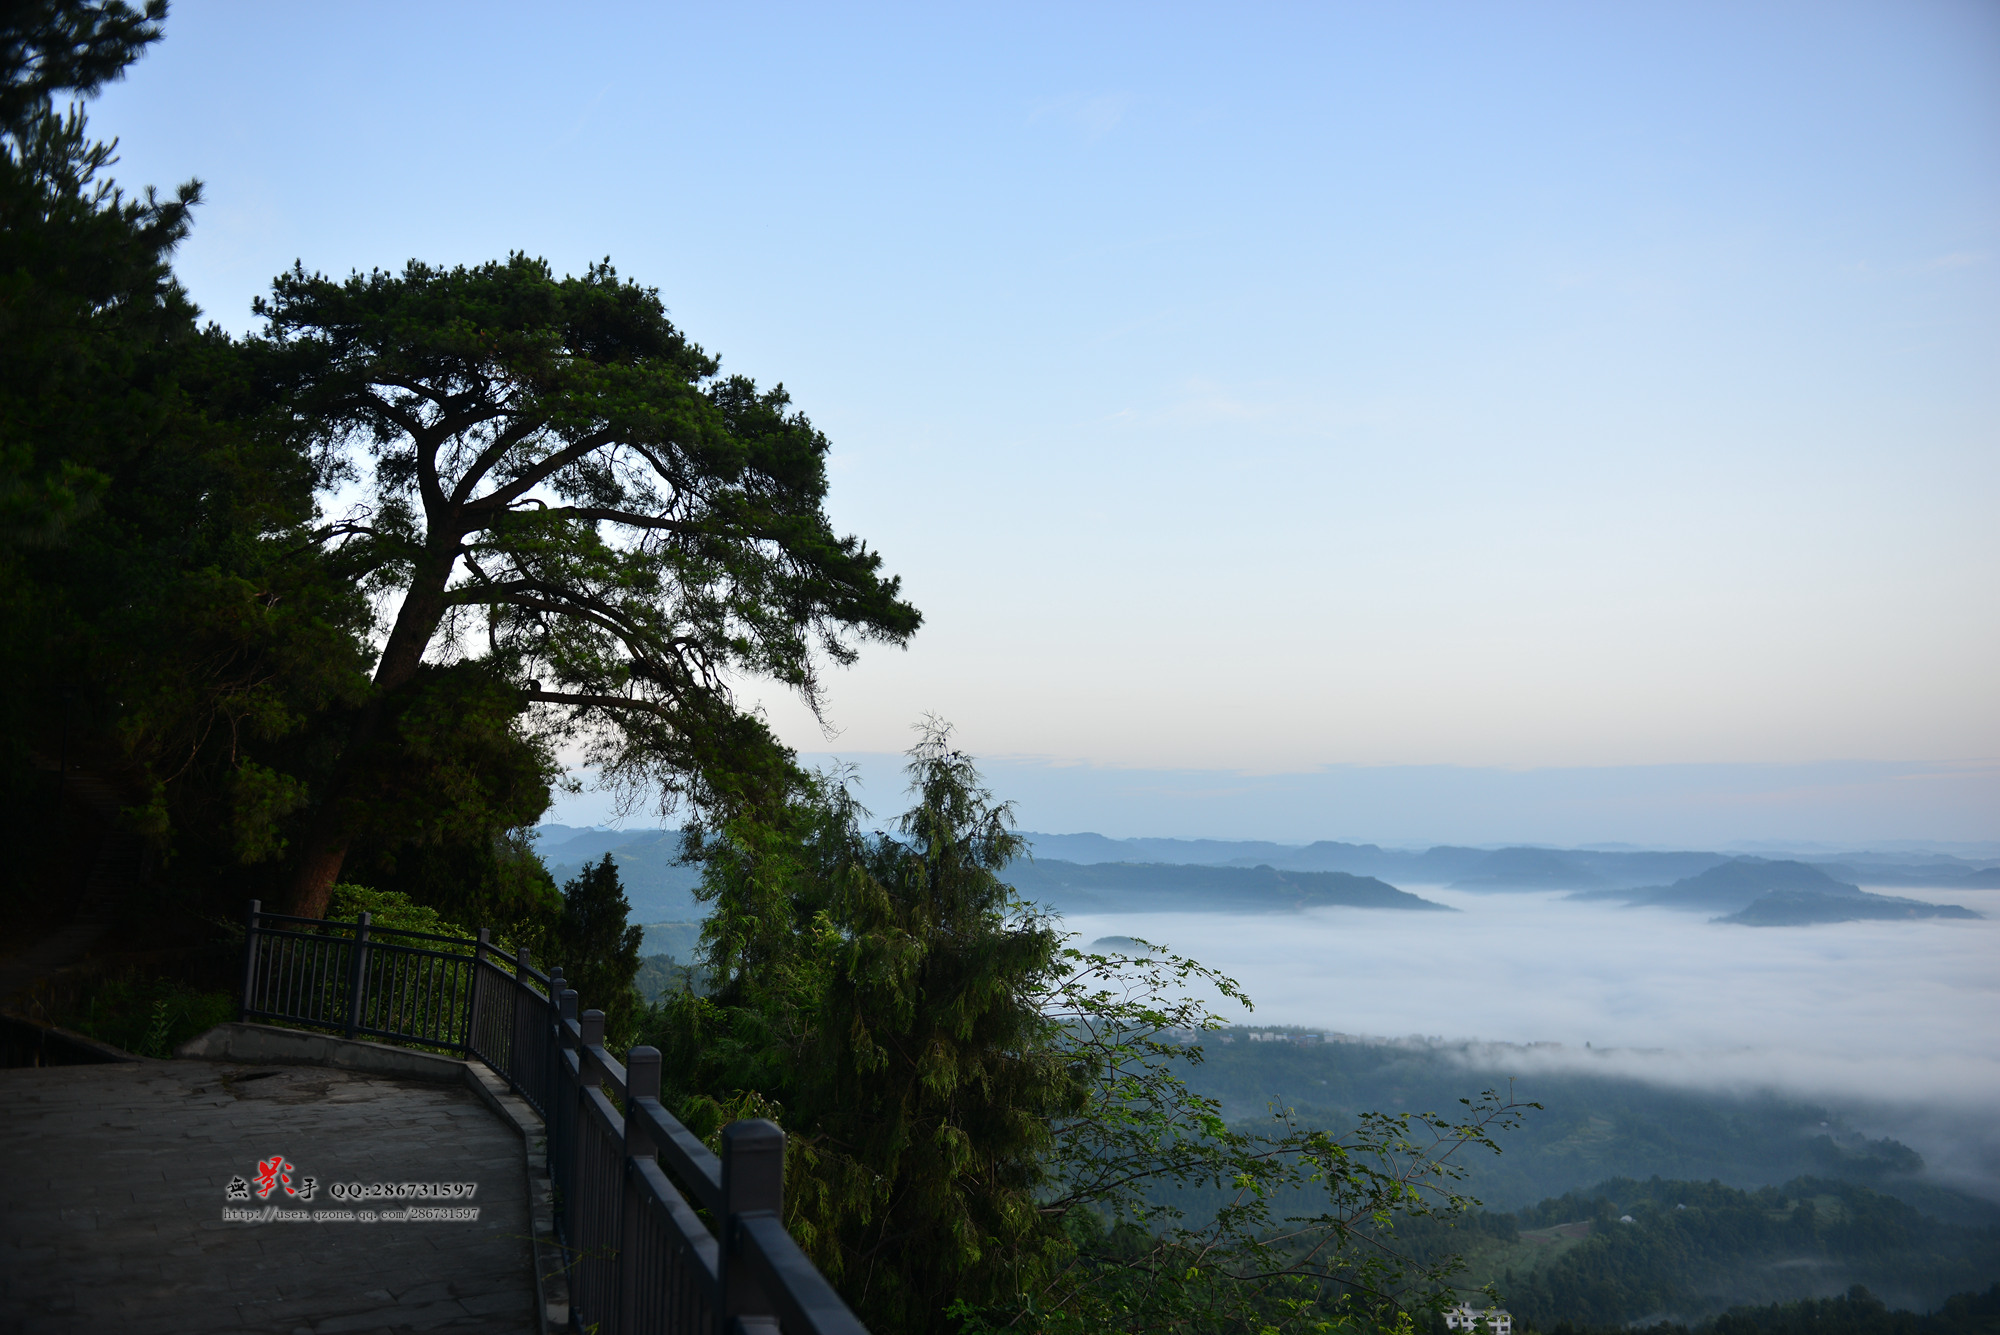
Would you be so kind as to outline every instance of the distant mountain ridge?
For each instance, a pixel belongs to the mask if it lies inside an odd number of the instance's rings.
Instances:
[[[1851,862],[1729,856],[1715,852],[1515,847],[1488,849],[1442,845],[1419,851],[1331,841],[1298,846],[1256,841],[1109,838],[1095,834],[1050,835],[1023,833],[1032,855],[1009,866],[1005,878],[1028,897],[1067,912],[1172,908],[1256,912],[1318,905],[1435,910],[1445,907],[1399,889],[1392,881],[1485,893],[1567,890],[1575,897],[1705,910],[1742,925],[1773,926],[1870,919],[1980,917],[1963,907],[1868,893],[1854,883],[2000,889],[2000,871],[1937,854],[1894,865],[1881,854],[1854,855]],[[655,828],[616,830],[548,824],[535,829],[536,846],[560,884],[608,853],[618,866],[636,922],[699,921],[707,908],[695,895],[700,869],[679,863],[680,831]]]
[[[1752,926],[1795,926],[1858,920],[1922,918],[1976,918],[1980,915],[1959,905],[1938,904],[1865,892],[1857,885],[1838,880],[1826,869],[1791,860],[1736,858],[1669,885],[1582,891],[1569,896],[1576,899],[1620,901],[1627,904],[1720,912],[1716,921]]]
[[[707,907],[693,894],[701,879],[700,867],[679,863],[681,831],[661,829],[607,830],[550,824],[537,827],[534,833],[536,848],[559,886],[579,874],[585,865],[610,854],[619,870],[621,883],[631,906],[630,922],[642,923],[697,921],[706,916]]]
[[[1398,889],[1377,879],[1336,872],[1286,872],[1265,865],[1253,868],[1155,863],[1073,863],[1048,858],[1023,859],[1007,867],[1002,877],[1026,898],[1068,914],[1109,911],[1184,911],[1269,912],[1331,906],[1450,912],[1445,906]]]
[[[1739,912],[1715,920],[1751,926],[1798,926],[1846,921],[1939,918],[1978,919],[1984,915],[1955,904],[1941,904],[1863,892],[1855,896],[1832,896],[1801,892],[1776,892],[1761,896]]]
[[[1545,849],[1523,847],[1498,850],[1481,859],[1470,872],[1454,881],[1454,887],[1468,889],[1570,888],[1603,885],[1606,879],[1605,875],[1569,856]]]
[[[1405,892],[1372,877],[1335,872],[1283,871],[1267,866],[1247,867],[1191,863],[1077,863],[1044,857],[1019,859],[1007,868],[1003,878],[1027,898],[1067,913],[1122,909],[1264,912],[1321,906],[1342,906],[1448,912],[1447,907]],[[606,830],[546,825],[536,831],[537,849],[560,884],[579,873],[585,864],[608,855],[614,858],[636,922],[695,922],[706,916],[706,907],[693,894],[700,881],[699,868],[679,863],[680,832],[660,829]]]
[[[1093,833],[1059,834],[1023,832],[1034,856],[1083,864],[1121,862],[1255,867],[1264,864],[1282,871],[1337,871],[1420,885],[1446,885],[1476,891],[1618,888],[1665,885],[1739,859],[1738,855],[1712,851],[1665,851],[1517,846],[1496,849],[1443,845],[1422,849],[1385,848],[1374,844],[1326,841],[1294,846],[1266,841],[1151,838],[1115,839]],[[2000,867],[1942,854],[1865,852],[1831,857],[1774,854],[1775,858],[1819,867],[1843,881],[1882,885],[1981,888],[2000,888]]]
[[[1636,885],[1690,874],[1729,859],[1721,853],[1582,850],[1558,850],[1535,847],[1493,849],[1441,845],[1422,850],[1386,849],[1378,845],[1323,841],[1298,846],[1256,841],[1183,840],[1150,838],[1115,840],[1096,834],[1057,835],[1025,833],[1034,856],[1083,864],[1118,862],[1252,867],[1266,865],[1282,871],[1330,871],[1426,884],[1452,884],[1472,890],[1561,889],[1603,885]]]
[[[1581,899],[1611,899],[1633,904],[1732,912],[1741,910],[1761,895],[1773,893],[1813,894],[1825,896],[1854,897],[1864,894],[1858,886],[1837,880],[1822,869],[1792,860],[1741,858],[1722,863],[1668,885],[1584,891],[1570,897]]]

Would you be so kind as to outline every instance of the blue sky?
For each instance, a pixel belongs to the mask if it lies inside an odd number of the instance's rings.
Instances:
[[[929,621],[908,652],[876,651],[832,681],[832,739],[783,698],[766,702],[780,730],[805,751],[895,752],[924,710],[955,720],[969,749],[1030,764],[1311,776],[1331,766],[1517,769],[1883,763],[1974,777],[1916,837],[1999,838],[2000,690],[2000,8],[1987,3],[1077,6],[271,5],[177,0],[165,42],[92,111],[99,130],[122,137],[124,182],[207,181],[208,199],[180,266],[197,300],[229,328],[249,327],[249,301],[295,258],[324,271],[538,253],[569,270],[608,254],[730,368],[784,384],[834,442],[834,517],[884,551]]]

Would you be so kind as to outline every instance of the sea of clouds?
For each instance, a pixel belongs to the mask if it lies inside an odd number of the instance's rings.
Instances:
[[[1885,892],[1963,904],[1986,915],[1982,920],[1923,920],[1755,929],[1711,922],[1702,914],[1567,900],[1559,893],[1483,894],[1412,885],[1403,888],[1459,910],[1450,914],[1331,908],[1280,915],[1122,913],[1073,917],[1065,924],[1085,944],[1104,934],[1133,935],[1171,948],[1238,979],[1255,1003],[1254,1016],[1217,1007],[1227,1018],[1385,1037],[1417,1036],[1499,1045],[1555,1043],[1559,1048],[1496,1048],[1475,1055],[1508,1069],[1585,1069],[1725,1092],[1778,1091],[1832,1103],[1855,1123],[1914,1145],[1940,1176],[2000,1196],[2000,937],[2000,890]]]

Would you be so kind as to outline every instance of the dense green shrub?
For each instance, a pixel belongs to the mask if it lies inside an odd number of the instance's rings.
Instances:
[[[162,1058],[172,1057],[180,1045],[217,1025],[237,1019],[239,998],[227,992],[197,990],[169,977],[109,979],[88,987],[74,1005],[57,1016],[64,1026],[143,1057]]]

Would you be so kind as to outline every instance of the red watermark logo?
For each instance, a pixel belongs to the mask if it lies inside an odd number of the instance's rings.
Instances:
[[[241,1176],[232,1177],[225,1188],[224,1222],[254,1223],[289,1222],[333,1223],[346,1222],[369,1224],[381,1222],[478,1221],[480,1207],[405,1205],[398,1209],[370,1208],[283,1209],[273,1198],[287,1197],[300,1202],[312,1202],[321,1185],[316,1177],[297,1173],[297,1166],[281,1154],[258,1160],[253,1182]],[[328,1187],[328,1194],[337,1201],[377,1203],[472,1199],[477,1183],[402,1182],[396,1183],[335,1182]],[[249,1204],[253,1199],[270,1203],[258,1208]]]
[[[311,1176],[301,1176],[295,1185],[292,1175],[297,1166],[279,1154],[257,1162],[255,1188],[241,1176],[232,1177],[225,1190],[226,1200],[238,1202],[251,1200],[253,1190],[257,1200],[269,1200],[275,1192],[282,1189],[283,1195],[310,1203],[317,1190],[317,1179]]]

